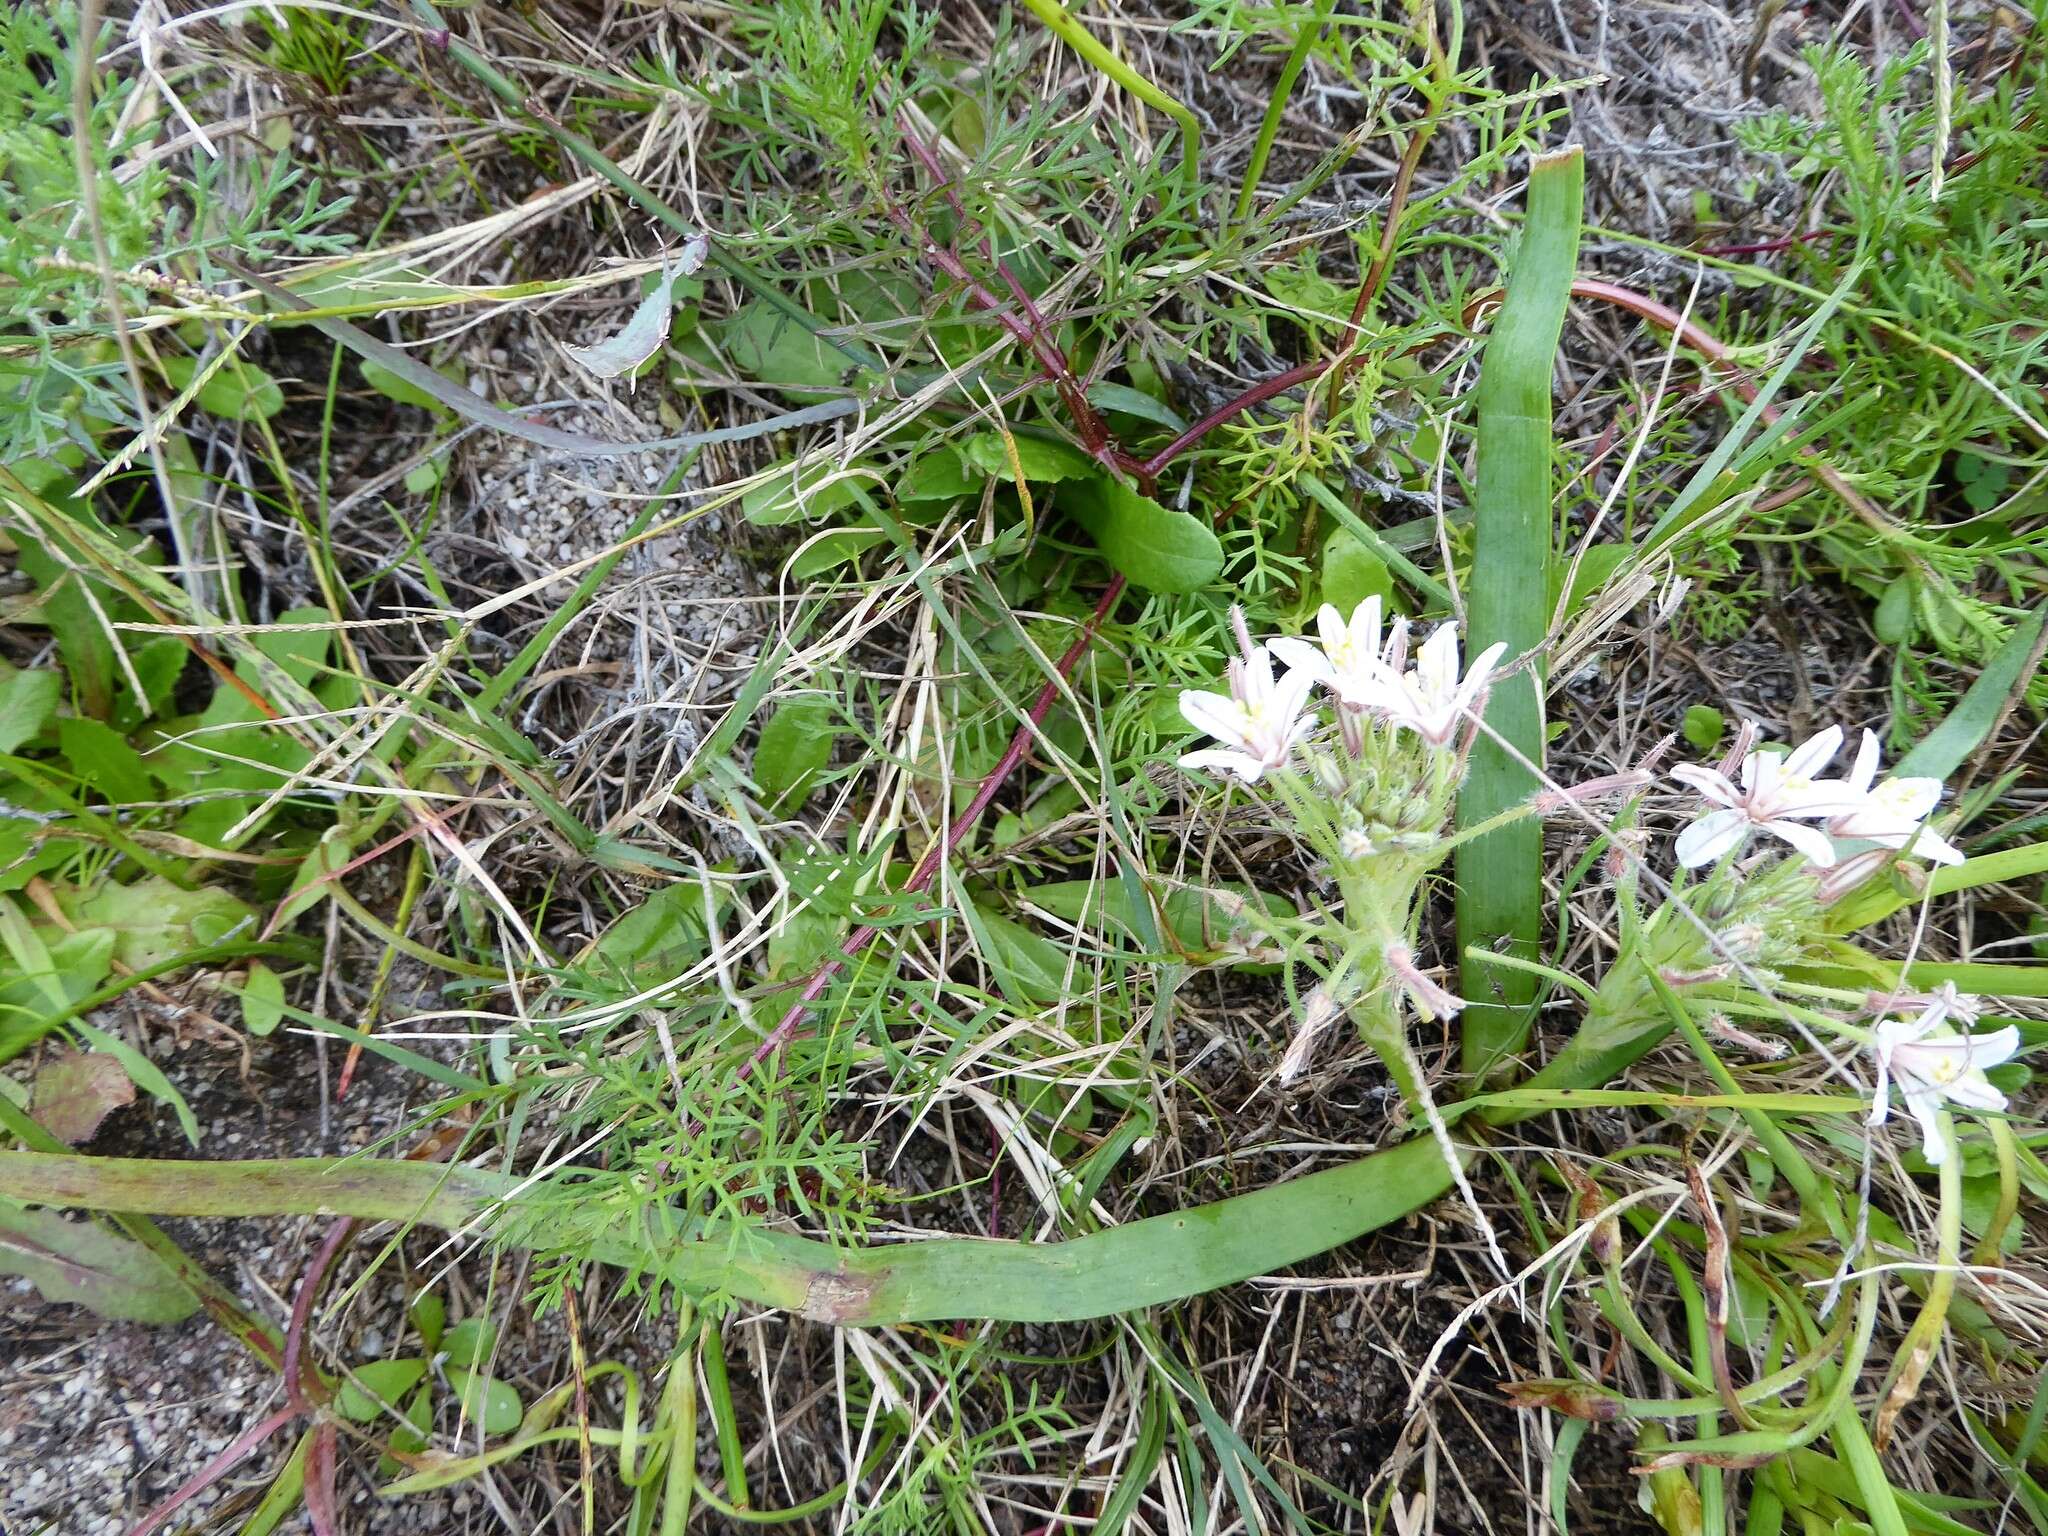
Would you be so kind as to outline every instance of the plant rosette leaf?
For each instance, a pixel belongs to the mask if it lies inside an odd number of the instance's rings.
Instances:
[[[793,812],[801,807],[816,777],[828,765],[839,734],[835,728],[837,712],[831,699],[808,694],[781,705],[763,728],[754,756],[754,779],[768,804],[778,811]]]
[[[52,1211],[27,1208],[8,1200],[0,1200],[0,1272],[26,1277],[48,1301],[81,1305],[106,1318],[155,1324],[178,1323],[198,1309],[198,1299],[160,1259],[139,1244],[88,1221],[71,1222]]]
[[[97,929],[114,934],[113,959],[137,971],[153,968],[193,949],[221,942],[254,919],[254,909],[227,891],[206,885],[187,892],[159,876],[148,875],[126,885],[107,880],[83,895],[59,893],[59,905],[79,932]]]
[[[1222,569],[1224,555],[1219,539],[1204,523],[1188,513],[1168,508],[1097,471],[1065,483],[1058,493],[1058,505],[1087,531],[1109,564],[1138,588],[1170,594],[1194,591],[1212,581]]]

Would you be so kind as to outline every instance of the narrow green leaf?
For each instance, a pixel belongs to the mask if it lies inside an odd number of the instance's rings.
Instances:
[[[185,1099],[158,1067],[125,1041],[80,1019],[72,1025],[99,1050],[116,1057],[137,1087],[171,1108],[189,1142],[196,1147],[201,1139],[196,1117]]]
[[[1542,765],[1544,750],[1543,672],[1537,657],[1550,619],[1547,576],[1553,559],[1551,378],[1578,250],[1583,201],[1583,155],[1574,145],[1532,161],[1525,228],[1514,256],[1505,299],[1486,345],[1477,392],[1478,445],[1473,567],[1468,582],[1467,655],[1504,641],[1510,657],[1531,657],[1529,668],[1497,684],[1485,711],[1488,728],[1474,744],[1457,814],[1460,827],[1476,826],[1526,800],[1540,785],[1526,764]],[[1506,941],[1507,952],[1534,960],[1542,923],[1542,828],[1534,818],[1523,818],[1463,844],[1456,854],[1457,936],[1460,954]],[[1463,990],[1475,1003],[1462,1014],[1464,1070],[1481,1079],[1520,1045],[1537,984],[1534,975],[1500,968],[1473,975],[1468,968]]]
[[[1945,779],[1965,763],[1995,727],[2014,698],[2039,667],[2048,607],[2041,607],[2018,623],[1945,719],[1892,767],[1893,776],[1920,776]]]

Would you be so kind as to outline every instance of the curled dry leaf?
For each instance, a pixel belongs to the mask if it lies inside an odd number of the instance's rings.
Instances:
[[[119,1061],[107,1053],[67,1051],[45,1062],[35,1078],[30,1114],[47,1132],[69,1146],[78,1146],[90,1140],[110,1113],[134,1102],[135,1087]]]

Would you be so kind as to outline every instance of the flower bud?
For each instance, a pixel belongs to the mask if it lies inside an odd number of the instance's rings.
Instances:
[[[1546,1409],[1569,1417],[1600,1423],[1613,1422],[1621,1416],[1622,1404],[1618,1398],[1589,1383],[1553,1378],[1531,1378],[1503,1383],[1501,1390],[1512,1406],[1525,1410]]]

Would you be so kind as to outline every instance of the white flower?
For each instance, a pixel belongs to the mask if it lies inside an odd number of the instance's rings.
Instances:
[[[1190,690],[1180,694],[1180,710],[1189,723],[1227,745],[1188,753],[1178,760],[1183,768],[1217,770],[1232,774],[1248,784],[1285,764],[1292,748],[1313,726],[1313,719],[1302,714],[1315,678],[1298,668],[1291,668],[1276,680],[1270,654],[1265,646],[1250,646],[1245,655],[1229,662],[1229,694]]]
[[[1889,1117],[1889,1085],[1896,1080],[1906,1106],[1921,1126],[1924,1156],[1930,1165],[1941,1165],[1948,1151],[1937,1119],[1945,1105],[1967,1110],[1997,1112],[2004,1110],[2008,1100],[1986,1077],[1986,1070],[2010,1059],[2020,1047],[2019,1030],[2011,1026],[1980,1036],[1955,1031],[1950,1019],[1974,1022],[1980,1006],[1976,999],[1958,993],[1952,982],[1942,984],[1913,1019],[1889,1018],[1877,1024],[1872,1045],[1877,1061],[1877,1080],[1868,1124],[1880,1125]]]
[[[1475,715],[1493,676],[1493,669],[1508,648],[1498,642],[1476,657],[1461,678],[1457,625],[1445,622],[1419,648],[1414,666],[1403,673],[1381,663],[1383,686],[1375,708],[1395,725],[1407,727],[1438,747],[1449,745],[1469,715]]]
[[[1714,863],[1741,846],[1753,831],[1762,830],[1782,839],[1820,868],[1832,867],[1837,857],[1832,842],[1819,828],[1805,825],[1798,818],[1818,819],[1853,811],[1862,801],[1840,781],[1813,777],[1832,760],[1843,739],[1840,727],[1829,727],[1786,754],[1755,750],[1743,755],[1737,785],[1723,770],[1699,765],[1680,765],[1672,775],[1716,807],[1690,824],[1677,839],[1677,856],[1682,866],[1690,869]]]
[[[1966,855],[1923,824],[1942,798],[1943,786],[1938,779],[1927,777],[1890,778],[1873,786],[1879,764],[1880,744],[1875,734],[1866,729],[1845,785],[1859,800],[1853,808],[1828,820],[1827,829],[1834,838],[1877,844],[1891,850],[1906,850],[1940,864],[1962,863]]]
[[[1323,604],[1316,618],[1322,644],[1297,637],[1279,637],[1268,643],[1275,654],[1288,666],[1304,671],[1329,689],[1341,704],[1353,710],[1376,709],[1384,703],[1389,674],[1387,650],[1382,639],[1382,600],[1375,595],[1360,602],[1347,623],[1335,605]]]

